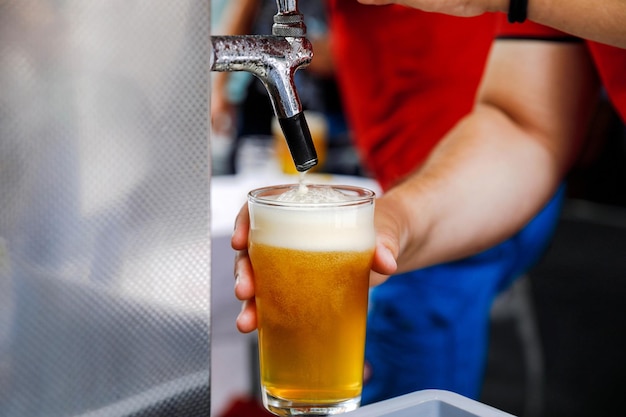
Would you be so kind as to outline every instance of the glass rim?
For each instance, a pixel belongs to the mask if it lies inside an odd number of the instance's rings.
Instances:
[[[335,184],[306,184],[307,187],[320,188],[331,188],[343,192],[351,199],[334,202],[300,202],[282,201],[276,200],[276,196],[293,189],[299,188],[301,184],[295,183],[266,186],[254,189],[248,192],[248,202],[267,206],[299,208],[330,208],[347,207],[366,204],[374,201],[376,196],[375,192],[367,188],[353,185]]]

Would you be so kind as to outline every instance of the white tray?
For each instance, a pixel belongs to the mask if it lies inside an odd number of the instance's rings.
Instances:
[[[351,417],[513,417],[512,415],[452,392],[441,390],[423,390],[365,406],[345,415]]]

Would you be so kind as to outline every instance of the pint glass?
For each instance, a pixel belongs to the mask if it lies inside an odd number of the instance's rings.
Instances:
[[[257,310],[261,384],[264,406],[276,415],[331,415],[353,410],[359,406],[362,386],[369,277],[375,245],[374,214],[374,193],[370,190],[349,186],[308,185],[304,188],[298,184],[268,187],[251,191],[248,196],[250,219],[249,254],[254,272]],[[332,198],[323,197],[330,191]]]

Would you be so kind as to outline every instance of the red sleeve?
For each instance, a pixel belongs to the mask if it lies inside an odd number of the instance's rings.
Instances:
[[[533,39],[570,42],[586,42],[604,87],[614,106],[626,122],[626,76],[626,50],[594,42],[584,41],[580,38],[561,32],[557,30],[528,21],[521,24],[512,24],[508,22],[505,14],[500,14],[497,19],[496,26],[496,36],[500,39],[514,38],[521,39]]]
[[[580,39],[555,29],[532,22],[527,20],[523,23],[509,23],[505,14],[499,14],[496,26],[496,37],[499,38],[542,39],[551,40],[568,40],[572,41]]]

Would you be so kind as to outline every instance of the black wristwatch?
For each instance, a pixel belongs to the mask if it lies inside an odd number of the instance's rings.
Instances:
[[[522,23],[526,20],[527,14],[528,0],[510,0],[508,15],[508,21],[511,23]]]

